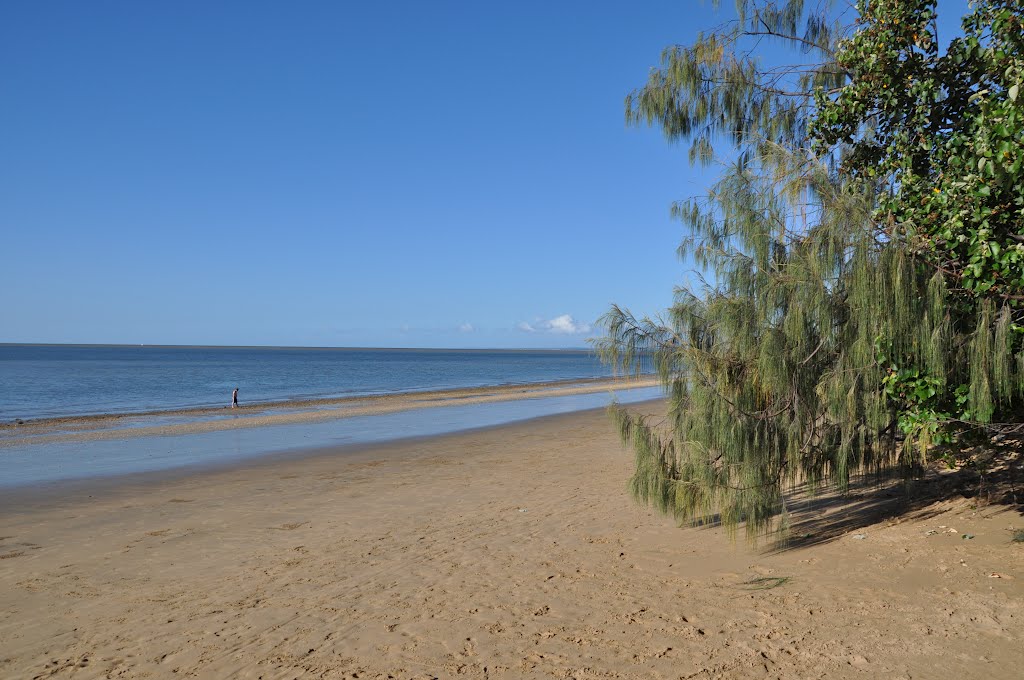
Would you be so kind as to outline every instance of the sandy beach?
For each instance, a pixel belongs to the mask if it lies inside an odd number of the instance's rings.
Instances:
[[[203,474],[150,476],[43,491],[13,491],[0,499],[0,678],[747,678],[1013,678],[1024,668],[1024,545],[1010,540],[1024,522],[1016,511],[963,498],[901,507],[899,497],[880,491],[799,504],[793,534],[804,537],[789,548],[729,542],[718,528],[677,528],[671,520],[634,504],[625,491],[632,464],[604,411],[589,411],[442,437],[269,460]]]

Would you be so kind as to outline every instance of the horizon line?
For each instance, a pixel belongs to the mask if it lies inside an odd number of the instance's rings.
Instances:
[[[559,347],[537,348],[526,347],[514,348],[504,348],[416,347],[331,346],[281,345],[229,345],[207,344],[117,343],[88,343],[0,342],[0,347],[86,347],[135,348],[139,347],[197,349],[288,349],[346,351],[406,351],[517,352],[537,351],[544,352],[594,352],[592,347]]]

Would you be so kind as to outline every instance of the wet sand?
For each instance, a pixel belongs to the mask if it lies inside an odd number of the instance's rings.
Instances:
[[[625,491],[632,463],[605,413],[590,411],[441,437],[316,454],[189,476],[151,476],[0,507],[0,677],[7,678],[656,678],[1012,678],[1024,667],[1024,545],[1013,543],[1011,529],[1024,527],[1020,514],[958,498],[896,515],[878,493],[797,505],[794,531],[812,535],[804,546],[786,550],[730,544],[719,528],[685,529],[631,501]]]
[[[377,415],[429,408],[586,394],[625,389],[652,387],[660,384],[657,379],[647,377],[584,380],[518,385],[493,386],[454,390],[414,392],[365,397],[301,400],[229,407],[183,409],[129,414],[96,415],[42,419],[0,424],[0,448],[26,445],[189,434],[266,426],[308,423],[367,415]]]

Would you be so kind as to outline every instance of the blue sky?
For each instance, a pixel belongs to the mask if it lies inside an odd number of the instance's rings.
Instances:
[[[657,131],[625,127],[622,99],[642,82],[666,45],[687,42],[726,17],[698,0],[632,3],[528,1],[511,3],[197,2],[7,2],[0,11],[0,286],[5,294],[0,336],[2,342],[43,342],[442,347],[580,347],[595,332],[589,327],[614,301],[639,313],[656,313],[670,304],[673,286],[683,283],[686,267],[674,257],[683,228],[668,218],[670,202],[699,192],[713,179],[687,166],[684,148],[668,146]]]

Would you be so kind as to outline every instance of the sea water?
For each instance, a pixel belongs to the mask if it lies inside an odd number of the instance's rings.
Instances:
[[[124,414],[229,405],[231,391],[238,386],[242,404],[464,388],[593,379],[610,376],[611,372],[590,351],[421,350],[0,345],[0,421],[99,414]],[[661,388],[634,388],[585,394],[553,396],[540,393],[528,399],[476,404],[455,404],[388,414],[334,419],[318,422],[146,437],[108,437],[85,441],[23,441],[0,446],[0,489],[81,479],[230,464],[280,451],[358,445],[410,437],[429,436],[604,406],[614,399],[627,403],[661,397]],[[201,417],[154,414],[138,418],[140,425],[166,424],[167,419]],[[19,436],[18,427],[6,433]]]
[[[300,400],[600,378],[612,374],[589,350],[490,350],[356,349],[41,345],[0,345],[0,421],[100,414],[115,414],[229,405],[233,388],[238,387],[240,404],[267,403]]]

